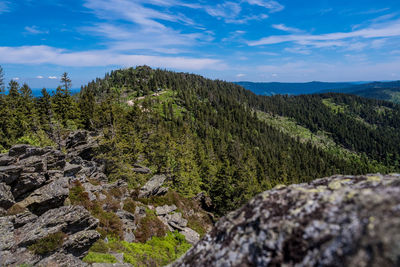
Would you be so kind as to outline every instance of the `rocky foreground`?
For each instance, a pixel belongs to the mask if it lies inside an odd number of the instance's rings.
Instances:
[[[16,145],[6,154],[0,154],[0,266],[86,266],[82,259],[95,242],[106,240],[98,231],[106,229],[116,232],[121,240],[128,242],[145,242],[155,233],[179,232],[194,247],[171,266],[367,266],[400,266],[400,175],[335,176],[316,180],[308,184],[281,186],[258,195],[246,205],[221,219],[212,230],[200,242],[198,233],[188,227],[188,215],[192,216],[200,210],[184,208],[184,204],[155,206],[144,204],[149,197],[164,195],[170,190],[164,184],[168,178],[161,174],[152,175],[150,169],[139,164],[133,167],[132,172],[149,175],[149,180],[137,190],[129,189],[125,181],[120,180],[110,184],[104,172],[104,162],[93,157],[96,138],[86,131],[72,133],[65,141],[63,152],[52,148],[39,148],[26,145]],[[112,228],[101,214],[113,215],[119,228]],[[112,256],[119,260],[119,266],[131,266],[124,261],[124,250]],[[194,201],[201,203],[208,200],[201,193]],[[112,266],[96,263],[92,266]]]
[[[382,176],[378,175],[358,176],[335,176],[316,180],[312,183],[278,187],[260,194],[243,207],[231,213],[219,221],[213,230],[209,233],[180,259],[170,266],[382,266],[400,266],[400,174]]]
[[[18,145],[11,148],[7,154],[0,154],[0,266],[18,266],[22,265],[33,266],[82,266],[89,265],[81,261],[89,249],[101,236],[99,229],[110,228],[120,236],[121,240],[128,242],[145,242],[154,234],[148,231],[143,235],[148,226],[142,224],[151,209],[154,214],[151,222],[157,222],[150,231],[177,231],[183,235],[188,243],[195,244],[199,239],[199,234],[187,226],[188,222],[174,204],[156,207],[132,200],[132,195],[138,194],[141,199],[168,193],[168,188],[162,186],[167,177],[163,175],[152,175],[150,169],[137,164],[132,172],[148,174],[152,177],[138,192],[128,188],[126,182],[120,180],[110,184],[104,172],[104,162],[93,157],[96,137],[85,131],[79,131],[70,134],[63,145],[63,152],[52,148],[39,148],[26,145]],[[115,257],[125,266],[124,255],[116,254]],[[79,205],[73,203],[74,198],[81,197]],[[92,215],[106,214],[100,220]],[[134,233],[140,233],[143,240],[138,240]],[[126,203],[134,207],[127,210]],[[94,264],[94,266],[107,266],[107,264]],[[113,221],[109,221],[112,214]],[[117,227],[108,223],[115,223]],[[71,195],[71,190],[76,193]]]

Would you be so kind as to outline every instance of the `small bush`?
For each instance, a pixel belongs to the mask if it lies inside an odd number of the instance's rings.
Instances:
[[[146,211],[146,217],[140,219],[138,226],[134,233],[135,236],[138,241],[143,243],[150,239],[152,236],[161,237],[165,236],[166,232],[166,228],[164,224],[158,219],[156,215],[148,211]]]
[[[91,263],[116,263],[118,262],[114,256],[110,254],[101,253],[93,252],[89,252],[83,259],[84,262]]]
[[[135,213],[136,206],[135,202],[131,199],[126,199],[123,204],[123,208],[124,210],[129,212],[133,214]]]
[[[90,200],[87,192],[85,192],[85,190],[81,183],[79,181],[75,181],[73,182],[73,186],[71,189],[70,187],[69,198],[72,204],[77,205],[81,205],[85,207],[85,208],[89,210],[91,209],[93,204]]]
[[[104,237],[107,235],[111,235],[117,237],[123,237],[123,233],[122,229],[123,227],[122,222],[118,216],[114,213],[105,211],[101,208],[99,204],[97,204],[92,208],[91,212],[93,216],[99,219],[99,225],[100,231],[99,231]]]
[[[39,240],[35,243],[28,247],[33,253],[41,255],[47,254],[51,252],[55,251],[61,247],[64,241],[64,240],[67,236],[65,233],[61,232],[56,232],[58,233],[51,234]]]

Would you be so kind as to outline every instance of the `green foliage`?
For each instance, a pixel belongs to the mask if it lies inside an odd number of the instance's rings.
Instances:
[[[176,232],[170,232],[164,237],[154,237],[150,240],[145,243],[132,243],[122,242],[124,249],[124,260],[129,263],[135,266],[162,266],[167,264],[177,259],[185,253],[191,246],[190,244],[186,242],[184,236]]]
[[[58,233],[51,234],[41,239],[40,239],[33,244],[28,247],[29,250],[36,254],[43,255],[47,254],[56,250],[60,248],[62,245],[67,235],[65,233],[61,232],[56,232]]]
[[[89,252],[83,259],[84,262],[91,263],[116,263],[118,262],[114,256],[109,254],[99,253],[93,252]]]
[[[40,147],[55,146],[55,144],[47,135],[44,131],[40,130],[35,133],[28,133],[21,137],[17,139],[16,143],[19,144],[28,144],[34,146]]]
[[[163,237],[166,233],[166,229],[165,225],[161,222],[155,214],[149,210],[146,210],[146,216],[140,219],[138,223],[138,226],[134,233],[136,240],[143,243],[145,242],[154,236],[159,237]]]
[[[133,214],[135,214],[136,206],[135,202],[131,199],[126,199],[123,204],[123,210],[127,211]]]

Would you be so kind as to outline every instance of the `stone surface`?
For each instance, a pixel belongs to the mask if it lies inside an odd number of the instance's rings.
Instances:
[[[144,198],[149,197],[153,195],[158,195],[158,192],[166,179],[166,176],[164,175],[155,175],[141,188],[140,189],[139,194],[139,198]]]
[[[36,190],[27,197],[23,201],[19,202],[19,206],[28,208],[31,212],[37,215],[40,215],[50,209],[59,207],[63,205],[64,200],[68,197],[69,193],[69,183],[67,177],[63,177],[52,182]]]
[[[134,172],[142,174],[147,174],[151,172],[151,170],[147,167],[136,164],[135,164],[133,169],[131,170]]]
[[[179,260],[170,266],[400,266],[400,175],[370,175],[368,176],[335,176],[316,180],[308,184],[282,186],[258,195],[246,205],[222,218],[211,231]]]
[[[79,258],[83,258],[86,254],[86,253],[93,244],[95,242],[100,238],[100,234],[97,231],[93,230],[88,230],[86,231],[81,231],[74,234],[70,235],[63,245],[63,250],[68,253],[73,255],[74,256]]]
[[[195,245],[200,239],[200,235],[195,231],[190,228],[186,227],[185,227],[180,233],[184,235],[187,242],[193,245]]]
[[[0,207],[6,209],[10,208],[14,203],[15,203],[14,198],[11,192],[11,187],[7,185],[4,183],[0,183]]]
[[[168,206],[170,205],[166,205],[162,206],[156,207],[156,214],[160,216],[165,215],[174,211],[178,208],[174,205]]]
[[[33,223],[27,224],[17,230],[15,234],[19,246],[27,246],[42,238],[47,236],[47,235],[59,232],[63,232],[67,234],[73,234],[82,231],[92,230],[96,228],[98,224],[98,220],[92,217],[87,210],[80,206],[64,206],[57,209],[51,209],[42,215]]]

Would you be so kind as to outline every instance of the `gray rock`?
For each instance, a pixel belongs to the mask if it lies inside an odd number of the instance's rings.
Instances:
[[[164,175],[155,175],[141,188],[140,189],[139,194],[139,198],[144,198],[149,197],[153,195],[157,195],[158,192],[160,188],[163,184],[166,179],[166,176]]]
[[[11,192],[11,187],[7,185],[4,183],[0,183],[0,207],[7,209],[9,208],[15,203],[14,198]]]
[[[82,145],[87,143],[87,139],[88,133],[87,131],[78,130],[80,131],[71,132],[67,138],[66,141],[66,148],[69,149]]]
[[[16,160],[14,157],[11,157],[5,154],[1,154],[3,155],[0,155],[0,166],[5,166],[13,164]]]
[[[51,209],[42,215],[33,223],[27,224],[20,228],[16,234],[16,238],[18,240],[18,246],[27,246],[44,237],[50,234],[56,233],[61,231],[67,234],[73,234],[82,231],[92,230],[96,228],[98,224],[98,220],[92,217],[87,210],[80,206],[64,206],[57,209]]]
[[[132,267],[132,265],[128,263],[94,263],[89,266],[96,267]]]
[[[200,240],[200,235],[195,231],[190,228],[186,227],[185,226],[184,230],[180,231],[181,234],[185,236],[186,241],[191,244],[194,245]]]
[[[19,178],[23,168],[20,166],[10,165],[12,166],[0,166],[0,182],[8,184],[8,185],[12,183]]]
[[[4,217],[0,217],[0,252],[4,251],[9,250],[14,247],[15,243],[14,237],[13,235],[14,227],[13,222],[14,216],[8,216]],[[1,259],[0,262],[1,264]]]
[[[370,175],[368,176],[335,176],[321,179],[305,184],[276,187],[257,196],[246,205],[222,218],[211,231],[179,260],[170,266],[363,266],[400,266],[400,175]]]
[[[168,206],[170,205],[166,205],[162,206],[156,207],[156,214],[160,216],[165,215],[174,211],[178,208],[174,205]]]
[[[151,172],[152,171],[148,168],[147,167],[135,164],[133,169],[131,170],[134,172],[141,174],[147,174]]]
[[[37,215],[30,213],[32,212],[27,211],[16,215],[15,214],[15,218],[13,224],[14,224],[14,228],[19,228],[25,225],[25,224],[34,222],[38,217]]]
[[[169,214],[166,216],[165,216],[167,220],[169,225],[170,225],[175,229],[181,230],[183,231],[187,225],[187,220],[183,218],[181,213],[177,212],[176,213],[170,214]]]
[[[10,149],[8,155],[11,157],[18,157],[24,154],[26,151],[30,146],[25,144],[18,144],[20,145],[16,145],[11,148]]]
[[[121,220],[123,225],[124,237],[124,241],[130,242],[130,243],[135,241],[135,237],[133,233],[136,228],[137,228],[137,224],[135,222],[135,215],[131,213],[124,210],[118,210],[116,213],[116,214]]]
[[[88,266],[88,264],[83,262],[77,258],[69,254],[65,254],[60,252],[53,254],[48,257],[45,258],[36,264],[39,266],[44,266],[48,267],[52,266],[56,267],[60,266],[71,267],[75,267]]]
[[[44,173],[23,173],[13,185],[12,188],[12,193],[16,200],[18,200],[22,198],[34,190],[46,184],[46,182],[48,179]]]
[[[100,234],[97,231],[93,230],[89,230],[85,231],[81,231],[71,235],[68,238],[64,243],[63,246],[64,253],[66,252],[75,256],[75,257],[82,258],[88,253],[86,253],[93,244],[100,238]]]
[[[76,165],[68,163],[67,162],[64,168],[64,176],[68,177],[75,176],[75,174],[77,174],[82,168],[82,166],[80,165]]]
[[[22,201],[18,203],[21,207],[29,209],[33,214],[40,215],[50,209],[59,207],[63,205],[64,200],[68,197],[69,193],[69,181],[67,177],[63,177],[44,186],[36,190],[32,193],[26,198]]]

